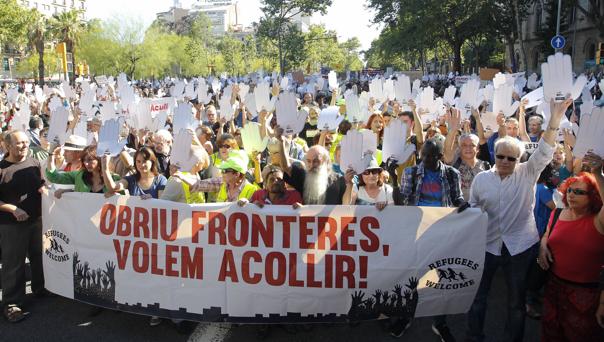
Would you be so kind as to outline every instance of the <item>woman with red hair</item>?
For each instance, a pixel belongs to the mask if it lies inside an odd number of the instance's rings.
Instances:
[[[603,158],[589,151],[582,161],[591,169],[591,173],[581,173],[577,176],[568,178],[560,187],[565,207],[552,227],[553,212],[545,234],[541,241],[538,263],[545,270],[551,270],[544,294],[541,341],[604,341],[604,329],[598,325],[604,322],[604,293],[598,287],[599,272],[604,264],[604,209],[601,202],[604,197],[604,176],[602,168]]]
[[[379,113],[373,113],[368,119],[365,129],[370,130],[376,134],[377,138],[378,149],[382,149],[381,148],[384,132],[385,123],[383,116]]]

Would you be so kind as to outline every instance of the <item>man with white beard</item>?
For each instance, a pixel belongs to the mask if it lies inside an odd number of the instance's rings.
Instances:
[[[341,204],[346,187],[344,178],[332,172],[332,168],[329,153],[324,147],[317,145],[311,147],[306,154],[304,160],[304,166],[300,163],[292,163],[290,158],[287,157],[284,140],[282,137],[283,130],[277,127],[276,134],[277,139],[281,142],[280,147],[280,165],[284,172],[284,180],[302,194],[305,205],[337,205]]]

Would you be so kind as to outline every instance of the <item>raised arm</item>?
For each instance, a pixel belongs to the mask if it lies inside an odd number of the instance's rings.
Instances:
[[[352,197],[356,197],[353,193],[353,179],[355,174],[354,170],[349,168],[346,172],[344,176],[346,187],[342,200],[342,204],[345,205],[351,205],[355,203],[357,199]]]
[[[599,188],[599,192],[600,198],[604,198],[604,182],[603,165],[603,161],[602,157],[594,153],[590,150],[588,151],[582,161],[591,168],[591,173],[594,175]],[[604,205],[599,212],[594,220],[595,226],[599,233],[604,235]]]
[[[461,121],[461,114],[459,110],[451,108],[450,110],[450,114],[447,118],[447,123],[449,128],[446,137],[445,141],[444,160],[445,163],[450,165],[454,162],[455,150],[455,141],[457,137],[458,132]]]
[[[505,116],[503,112],[499,112],[497,116],[497,122],[499,127],[498,130],[498,138],[502,138],[506,136],[507,136],[507,134],[505,122]]]
[[[472,108],[472,110],[471,111],[476,123],[476,134],[478,135],[479,139],[479,144],[481,145],[487,143],[487,139],[485,136],[484,127],[481,120],[480,113],[478,109]]]
[[[284,172],[291,176],[291,171],[292,167],[290,159],[289,160],[288,155],[286,152],[286,142],[283,138],[283,136],[282,136],[284,132],[282,128],[281,127],[277,127],[275,131],[275,136],[279,141],[280,142],[279,147],[280,157],[279,162],[280,166]]]
[[[414,118],[413,131],[416,136],[417,142],[418,147],[423,145],[424,140],[422,122],[417,110],[415,102],[411,99],[408,103],[412,110],[413,116]]]
[[[542,138],[549,146],[554,146],[561,120],[565,113],[568,108],[573,102],[572,98],[568,98],[562,102],[557,102],[552,99],[550,105],[551,111],[550,120],[547,127],[546,131],[543,133]]]
[[[110,193],[114,193],[122,191],[128,189],[128,182],[126,179],[122,179],[117,182],[114,180],[110,172],[110,166],[109,168],[110,160],[110,155],[103,155],[101,159],[102,170],[104,183]]]
[[[518,119],[519,123],[519,136],[523,142],[531,142],[530,138],[527,131],[526,126],[525,107],[527,103],[528,105],[528,100],[526,99],[521,101],[519,109],[519,115]]]

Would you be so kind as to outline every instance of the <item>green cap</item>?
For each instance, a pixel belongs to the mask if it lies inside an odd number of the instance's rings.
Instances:
[[[232,169],[242,174],[246,173],[249,161],[249,158],[244,150],[234,150],[229,152],[228,160],[222,162],[219,166],[219,169],[223,170],[228,169]]]

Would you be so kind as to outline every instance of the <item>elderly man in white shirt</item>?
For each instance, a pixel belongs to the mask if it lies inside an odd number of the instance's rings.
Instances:
[[[502,266],[508,289],[508,312],[504,330],[504,341],[522,341],[524,333],[526,277],[531,262],[536,262],[534,253],[531,247],[540,241],[533,213],[536,182],[541,172],[552,159],[556,139],[561,120],[572,100],[568,99],[563,102],[551,102],[551,119],[537,149],[525,163],[518,163],[524,151],[524,144],[515,138],[506,137],[497,141],[495,145],[496,167],[490,170],[479,173],[474,179],[471,188],[469,202],[487,212],[489,220],[484,270],[477,294],[468,314],[468,324],[467,341],[484,341],[483,329],[487,306],[487,298],[493,277],[498,267]]]

